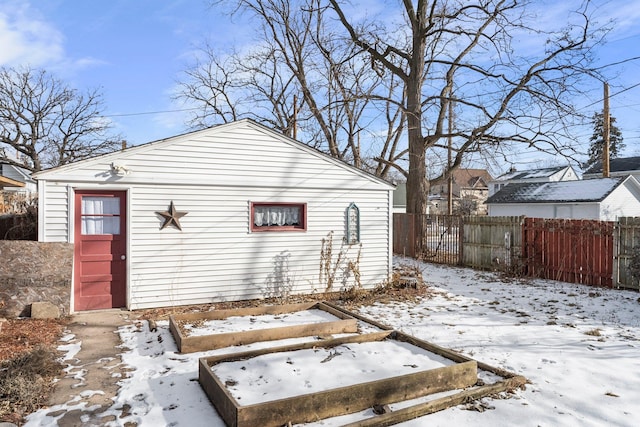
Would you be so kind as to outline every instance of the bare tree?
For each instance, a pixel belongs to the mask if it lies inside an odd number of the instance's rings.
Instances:
[[[110,123],[101,117],[102,97],[96,90],[82,95],[44,70],[0,68],[0,160],[34,171],[65,164],[114,150],[118,147],[120,138],[109,136]]]
[[[407,176],[407,212],[424,213],[426,209],[428,189],[427,153],[431,150],[448,150],[450,137],[453,141],[454,158],[448,168],[457,168],[468,153],[488,149],[505,149],[514,144],[560,152],[573,149],[561,138],[566,135],[564,125],[574,112],[570,99],[578,90],[576,83],[590,62],[589,49],[596,40],[591,28],[587,1],[564,28],[545,30],[530,12],[529,2],[516,0],[404,0],[399,2],[403,20],[395,23],[387,15],[376,21],[356,21],[347,14],[354,6],[350,1],[328,0],[350,40],[369,60],[372,67],[382,73],[398,78],[403,83],[403,98],[396,97],[396,102],[401,102],[406,115],[409,158]],[[518,53],[518,41],[526,36],[540,42],[539,48],[533,44]],[[447,130],[449,103],[454,103],[457,118],[451,131]]]
[[[184,72],[184,78],[179,82],[180,90],[176,98],[199,108],[194,109],[189,124],[194,129],[204,128],[220,122],[226,123],[247,117],[252,118],[292,137],[295,111],[301,105],[294,99],[297,90],[293,76],[284,69],[279,63],[277,52],[271,46],[262,46],[248,53],[240,54],[236,52],[219,53],[207,42],[199,51],[197,61]]]
[[[325,22],[327,8],[321,0],[306,0],[295,2],[284,0],[231,0],[238,10],[247,12],[260,23],[258,41],[253,49],[245,53],[220,54],[208,45],[202,50],[200,60],[186,72],[186,78],[181,84],[180,99],[203,107],[191,123],[195,128],[221,121],[237,120],[242,117],[251,117],[329,154],[383,177],[399,164],[399,159],[406,155],[399,136],[403,133],[404,114],[400,104],[388,102],[390,91],[397,92],[397,84],[381,77],[359,54],[361,49],[337,38],[331,31],[331,25]],[[377,123],[378,131],[371,131],[372,123]]]

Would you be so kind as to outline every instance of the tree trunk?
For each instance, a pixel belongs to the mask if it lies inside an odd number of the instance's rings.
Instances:
[[[409,120],[409,130],[408,134],[409,142],[409,170],[407,178],[407,203],[406,207],[407,213],[425,214],[427,210],[427,195],[429,190],[426,178],[426,153],[424,147],[423,139],[419,130],[412,129],[411,120]]]

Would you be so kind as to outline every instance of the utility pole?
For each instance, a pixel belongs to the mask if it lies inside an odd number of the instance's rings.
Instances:
[[[453,121],[453,103],[451,93],[450,94],[450,98],[448,104],[448,134],[449,132],[448,141],[448,159],[447,170],[448,194],[447,198],[448,202],[447,206],[448,208],[448,215],[453,215],[453,177],[451,168],[452,166],[452,143]]]
[[[293,112],[292,135],[292,139],[297,140],[297,116],[298,112],[297,101],[297,97],[295,94],[293,97]]]
[[[610,157],[610,121],[609,98],[609,87],[607,82],[604,82],[604,94],[603,117],[603,151],[602,168],[603,178],[610,178],[610,163],[609,165]]]

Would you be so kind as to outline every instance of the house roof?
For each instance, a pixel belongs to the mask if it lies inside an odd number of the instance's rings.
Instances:
[[[458,168],[451,172],[452,177],[455,184],[461,187],[477,187],[482,186],[486,187],[488,182],[493,178],[486,169],[480,169]],[[444,176],[436,180],[431,184],[437,185],[441,182],[446,182],[446,176]]]
[[[18,181],[12,179],[4,176],[0,175],[0,188],[5,187],[25,187],[25,183]]]
[[[38,179],[42,179],[54,176],[60,172],[70,171],[98,161],[111,161],[121,159],[135,153],[144,152],[166,144],[171,144],[186,137],[195,137],[212,133],[223,132],[229,129],[240,127],[250,127],[257,128],[262,132],[266,133],[287,144],[294,145],[299,149],[317,157],[321,157],[328,161],[359,175],[363,176],[372,181],[375,181],[386,186],[390,189],[394,189],[395,185],[375,175],[329,155],[313,147],[311,147],[297,140],[291,138],[251,119],[243,119],[237,121],[223,124],[154,141],[86,159],[80,160],[60,166],[40,171],[34,174],[33,178]]]
[[[489,198],[486,203],[557,203],[580,202],[599,202],[603,200],[627,179],[634,179],[629,177],[622,177],[569,181],[545,182],[519,183],[510,184],[506,186]]]
[[[550,177],[559,172],[567,168],[569,166],[559,166],[555,167],[551,167],[530,170],[518,171],[511,171],[504,174],[495,179],[497,181],[520,180],[541,178]]]
[[[619,158],[610,159],[609,166],[610,172],[623,172],[640,171],[640,156],[635,157],[631,157]],[[602,162],[598,162],[588,169],[584,174],[602,174]]]
[[[11,180],[17,182],[23,183],[31,182],[35,182],[31,176],[31,172],[26,169],[7,162],[0,162],[0,176]],[[13,175],[13,178],[8,178],[7,174],[8,175]],[[10,168],[10,171],[6,170]],[[23,184],[18,186],[24,186]]]

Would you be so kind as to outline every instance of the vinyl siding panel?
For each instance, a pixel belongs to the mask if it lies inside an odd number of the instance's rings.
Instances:
[[[133,309],[279,296],[289,293],[323,292],[326,284],[319,280],[322,242],[333,231],[333,261],[337,257],[346,229],[346,209],[353,201],[360,210],[360,235],[362,245],[359,268],[362,286],[372,287],[388,279],[390,271],[390,213],[392,186],[319,153],[301,144],[281,137],[249,122],[241,122],[162,141],[41,173],[39,178],[46,181],[46,201],[40,203],[46,211],[45,241],[60,241],[68,236],[67,185],[75,189],[119,189],[128,191],[128,306]],[[250,202],[307,203],[307,231],[267,232],[250,232]],[[348,261],[356,261],[359,244],[349,248],[339,268],[333,290],[355,285],[353,274],[344,275]],[[180,219],[182,231],[169,227],[159,230],[165,220],[155,212],[167,210],[172,200],[178,211],[189,212]],[[108,172],[112,162],[126,167],[130,172],[124,176],[114,176]]]
[[[189,185],[196,183],[200,185],[227,185],[235,187],[284,188],[298,187],[319,189],[336,188],[359,188],[380,189],[380,182],[365,174],[352,169],[339,166],[339,162],[301,144],[266,135],[250,127],[209,134],[198,133],[193,137],[186,136],[141,147],[137,150],[125,151],[61,168],[55,174],[57,179],[79,182],[95,182],[97,177],[105,183],[163,185],[167,183]],[[109,172],[112,161],[125,166],[131,173],[122,177],[112,177]]]
[[[132,308],[142,308],[154,306],[269,297],[280,293],[277,288],[284,282],[291,286],[291,293],[324,292],[324,284],[319,281],[320,259],[323,239],[333,230],[334,262],[346,228],[345,211],[352,201],[360,207],[362,247],[360,269],[363,286],[372,287],[387,279],[389,246],[387,225],[389,214],[389,192],[371,191],[359,192],[349,191],[329,192],[292,189],[283,194],[279,190],[245,189],[242,193],[222,187],[136,187],[132,194],[130,234],[131,238],[130,269],[136,273],[132,278],[131,297]],[[303,232],[249,232],[249,213],[251,201],[307,203],[307,230]],[[170,227],[159,231],[162,221],[154,212],[167,209],[167,194],[176,194],[172,199],[178,210],[189,213],[180,220],[183,232]],[[359,245],[348,248],[344,262],[356,261]],[[338,280],[334,289],[355,284],[353,277],[347,277],[346,281]]]
[[[578,219],[598,219],[599,208],[599,204],[595,202],[589,203],[533,203],[527,204],[521,203],[499,204],[489,204],[489,216],[520,216],[522,215],[533,218],[549,218]]]
[[[45,200],[40,200],[40,209],[44,209],[46,219],[44,225],[44,241],[51,242],[70,242],[69,227],[69,212],[68,191],[67,186],[45,181],[39,184],[44,187],[45,195]]]
[[[616,220],[620,217],[635,217],[640,216],[640,193],[635,185],[628,180],[627,180],[609,195],[601,204],[600,216],[602,220],[607,220],[611,221]]]

